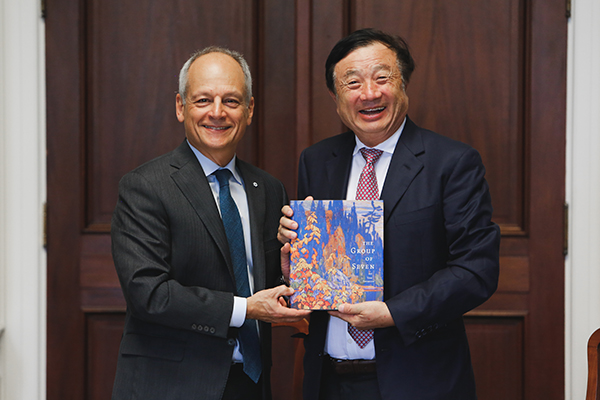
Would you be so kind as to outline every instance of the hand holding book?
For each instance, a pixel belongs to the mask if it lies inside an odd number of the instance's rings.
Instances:
[[[378,301],[370,301],[356,304],[344,304],[340,305],[337,311],[329,311],[330,315],[337,317],[347,322],[357,328],[362,330],[367,329],[373,329],[394,326],[394,321],[388,308],[385,302]]]
[[[281,265],[282,273],[287,283],[289,284],[290,261],[290,256],[291,246],[289,242],[297,237],[296,229],[298,228],[298,223],[293,220],[294,212],[290,206],[286,205],[282,209],[281,211],[283,215],[280,219],[280,224],[278,230],[278,240],[285,245],[281,248]],[[312,201],[314,197],[308,196],[304,201]]]
[[[246,318],[260,320],[265,322],[274,323],[278,322],[280,323],[295,322],[301,320],[309,315],[310,311],[289,309],[282,296],[290,296],[295,292],[284,284],[276,287],[259,291],[247,298],[247,307]]]

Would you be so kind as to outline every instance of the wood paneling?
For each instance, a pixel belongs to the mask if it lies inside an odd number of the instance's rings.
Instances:
[[[47,199],[48,203],[47,226],[48,271],[47,276],[47,396],[48,400],[69,399],[83,399],[85,382],[85,328],[83,315],[79,307],[79,286],[78,265],[80,232],[84,225],[83,195],[84,191],[81,166],[83,143],[82,121],[81,114],[84,107],[81,84],[83,80],[79,67],[80,55],[80,6],[78,2],[58,1],[47,1],[52,10],[48,14],[46,28],[47,152]]]
[[[526,176],[528,199],[529,250],[531,267],[531,282],[529,315],[526,326],[525,349],[525,368],[526,374],[525,387],[527,399],[563,398],[564,388],[564,275],[563,234],[565,227],[563,217],[565,183],[565,169],[566,83],[566,19],[560,1],[553,2],[530,1],[529,41],[532,50],[527,56],[530,60],[525,87],[529,106],[526,110],[525,127],[531,133],[527,135],[528,145],[528,168]],[[553,357],[543,358],[543,353],[554,352]]]
[[[260,147],[257,151],[260,160],[256,165],[270,172],[276,177],[286,184],[286,188],[289,194],[294,188],[296,170],[288,155],[293,153],[295,146],[295,137],[294,133],[296,124],[295,69],[296,56],[295,47],[295,6],[293,1],[264,0],[262,4],[260,20],[261,31],[260,54],[262,60],[257,85],[259,89],[258,105],[260,137]]]
[[[523,340],[524,334],[524,323],[523,318],[513,317],[499,317],[493,318],[465,318],[468,337],[471,348],[477,350],[472,352],[472,359],[475,377],[477,384],[477,393],[479,398],[489,400],[519,400],[524,399],[524,368],[523,364],[524,350]]]
[[[87,343],[87,371],[86,400],[105,400],[111,398],[112,390],[117,364],[118,351],[124,326],[124,313],[118,313],[112,314],[104,313],[88,315],[86,319],[86,326],[89,333]]]
[[[179,68],[193,51],[215,43],[243,52],[253,72],[256,115],[237,151],[239,156],[283,180],[291,199],[296,197],[297,157],[305,147],[344,130],[325,85],[324,63],[334,43],[352,30],[369,26],[405,36],[411,46],[417,66],[407,90],[410,101],[409,115],[422,126],[473,145],[483,156],[494,204],[494,219],[502,226],[501,269],[498,291],[491,299],[466,317],[480,399],[562,399],[563,372],[564,270],[562,251],[562,206],[564,199],[564,158],[566,31],[562,0],[445,0],[377,1],[357,0],[289,1],[267,0],[47,0],[48,15],[46,19],[48,164],[48,400],[107,398],[111,385],[125,304],[110,253],[109,226],[120,177],[136,166],[176,147],[184,139],[184,131],[174,115]],[[285,354],[292,340],[275,335],[275,350]]]
[[[89,231],[107,231],[117,195],[116,183],[125,173],[147,161],[176,147],[185,137],[183,126],[177,121],[175,111],[175,95],[178,90],[178,73],[182,65],[195,50],[211,45],[225,46],[243,53],[257,77],[256,4],[250,1],[230,0],[209,1],[181,0],[164,2],[146,0],[143,5],[136,1],[106,0],[89,0],[82,3],[84,49],[81,55],[84,61],[81,67],[85,80],[83,90],[86,151],[82,160],[86,170],[86,226]],[[252,163],[259,163],[257,155],[258,141],[255,125],[251,125],[238,149],[240,156]]]
[[[398,2],[391,0],[381,1],[376,8],[369,1],[355,0],[354,5],[354,19],[352,28],[375,27],[407,38],[417,65],[407,91],[410,101],[409,115],[416,123],[442,134],[470,144],[480,152],[487,170],[486,177],[490,184],[494,207],[494,220],[501,225],[504,234],[524,234],[526,230],[524,218],[525,200],[523,189],[525,165],[524,148],[526,141],[523,120],[525,103],[524,74],[527,60],[524,56],[528,41],[525,2],[518,0],[499,0],[474,3],[461,0],[429,0]],[[396,12],[381,12],[382,8]]]
[[[311,52],[309,53],[311,62],[311,75],[310,80],[311,94],[310,98],[311,110],[311,130],[306,141],[307,146],[346,130],[338,117],[334,101],[330,96],[325,83],[325,63],[329,53],[338,40],[350,33],[349,21],[349,6],[347,1],[312,1]]]
[[[497,292],[502,293],[528,293],[530,288],[530,278],[529,261],[527,257],[509,256],[509,257],[500,257],[500,274]]]

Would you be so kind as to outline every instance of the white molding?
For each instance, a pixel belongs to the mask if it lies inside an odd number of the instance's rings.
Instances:
[[[0,339],[0,400],[45,400],[46,382],[46,257],[42,242],[42,207],[45,197],[46,184],[45,129],[45,55],[44,24],[40,16],[40,0],[0,0],[0,138],[0,241],[0,323],[5,327]]]
[[[569,226],[569,254],[565,262],[565,395],[566,400],[585,399],[587,376],[587,341],[591,333],[600,326],[600,157],[600,57],[600,5],[597,0],[572,0],[572,17],[569,24],[567,96],[567,149],[566,198],[570,205]]]
[[[6,316],[6,302],[5,297],[6,289],[5,258],[6,238],[5,225],[6,204],[5,195],[6,181],[4,164],[5,142],[5,135],[3,122],[5,119],[4,103],[6,98],[4,65],[5,53],[3,49],[5,48],[6,35],[2,27],[5,19],[4,4],[4,0],[0,0],[0,326],[2,330],[0,337],[0,400],[6,399],[3,382],[5,367],[5,356],[3,335]]]

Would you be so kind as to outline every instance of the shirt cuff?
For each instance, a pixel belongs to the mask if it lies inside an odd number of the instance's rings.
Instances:
[[[245,321],[246,317],[247,302],[247,298],[234,296],[234,304],[229,326],[237,328],[241,327]]]

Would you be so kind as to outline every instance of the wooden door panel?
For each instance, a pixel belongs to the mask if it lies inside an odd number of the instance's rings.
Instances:
[[[316,1],[312,3],[311,24],[311,46],[310,50],[311,70],[310,80],[311,84],[311,95],[310,99],[311,111],[309,118],[311,130],[305,147],[345,130],[337,114],[335,104],[326,87],[325,78],[325,62],[329,53],[337,41],[349,33],[349,3],[328,1],[322,2]]]
[[[147,161],[176,147],[185,137],[182,125],[177,121],[175,113],[175,95],[178,90],[178,73],[182,65],[195,50],[211,45],[219,45],[229,47],[245,54],[252,69],[256,71],[256,42],[254,8],[251,2],[236,0],[209,1],[199,2],[194,0],[160,1],[139,1],[103,0],[89,0],[83,6],[85,51],[83,57],[82,72],[85,78],[84,100],[86,192],[86,231],[108,231],[117,192],[116,182],[127,172]],[[255,153],[256,133],[252,124],[238,152],[254,164],[257,160]]]
[[[524,108],[527,104],[524,97],[524,75],[526,58],[522,56],[527,44],[525,9],[524,2],[517,0],[498,0],[474,4],[463,0],[403,2],[383,1],[384,8],[395,12],[382,13],[369,2],[356,0],[354,29],[376,25],[385,31],[395,33],[407,39],[416,62],[416,67],[407,90],[410,101],[409,116],[422,126],[471,145],[479,151],[483,159],[494,205],[494,218],[505,234],[525,234],[523,217],[524,203],[523,186],[525,133],[523,127]]]
[[[478,398],[489,400],[519,400],[524,399],[524,368],[523,364],[524,350],[523,340],[524,330],[524,318],[514,317],[488,317],[484,318],[472,317],[466,317],[466,324],[467,332],[472,353],[472,359],[476,382]]]
[[[86,400],[106,400],[111,398],[117,363],[118,351],[124,327],[124,313],[90,313],[86,319],[86,328],[88,332],[86,363],[87,374],[86,375]]]
[[[292,152],[295,146],[295,137],[296,109],[294,81],[296,56],[294,44],[295,40],[295,7],[294,2],[283,2],[276,0],[266,0],[261,2],[260,27],[260,41],[258,45],[262,59],[259,73],[255,78],[257,93],[257,105],[254,111],[259,114],[258,125],[260,132],[258,145],[256,149],[256,165],[266,170],[286,184],[286,188],[289,194],[295,193],[295,174],[296,168],[288,152]]]
[[[116,271],[113,265],[112,257],[110,248],[111,244],[110,235],[106,234],[85,234],[81,239],[81,249],[79,263],[79,304],[82,311],[89,312],[124,311],[126,306],[119,283]]]
[[[296,194],[297,157],[305,147],[344,130],[325,85],[324,62],[333,45],[352,30],[369,26],[405,36],[418,63],[407,91],[410,103],[409,115],[420,125],[472,145],[482,153],[493,198],[494,218],[502,230],[500,283],[496,295],[466,317],[480,399],[562,399],[563,362],[563,315],[562,206],[564,195],[564,122],[566,46],[566,24],[559,0],[492,0],[415,0],[405,1],[329,0],[325,1],[233,0],[47,0],[46,32],[48,116],[48,399],[102,399],[110,392],[125,305],[110,253],[110,217],[116,201],[118,180],[125,172],[177,146],[184,138],[183,126],[176,121],[174,106],[179,68],[194,50],[213,44],[230,47],[245,54],[253,73],[256,102],[254,121],[240,145],[237,155],[282,179],[292,199]],[[290,340],[275,336],[274,351],[288,352]]]

